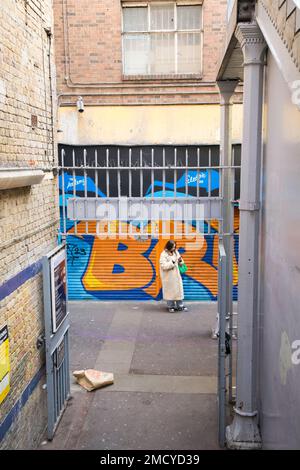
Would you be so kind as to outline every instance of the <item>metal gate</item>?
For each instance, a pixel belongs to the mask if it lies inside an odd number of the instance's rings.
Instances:
[[[200,245],[194,244],[196,256],[201,252],[201,242],[211,240],[214,250],[204,252],[206,257],[212,260],[211,267],[205,259],[204,269],[208,275],[213,268],[215,276],[213,284],[204,287],[216,290],[209,300],[218,300],[219,324],[219,360],[218,369],[219,379],[218,400],[220,445],[224,447],[226,419],[229,402],[234,400],[233,368],[235,360],[233,356],[232,339],[234,327],[233,323],[232,298],[236,295],[237,277],[238,222],[234,219],[234,206],[238,204],[239,194],[240,146],[233,146],[232,158],[233,166],[221,165],[218,146],[184,147],[106,147],[102,146],[82,148],[61,145],[59,173],[61,220],[61,235],[65,240],[70,235],[79,239],[88,238],[92,246],[104,239],[116,237],[117,245],[126,237],[133,239],[143,247],[145,253],[152,248],[151,240],[182,237],[189,243],[198,238]],[[109,243],[102,252],[101,263],[81,274],[80,283],[90,281],[95,286],[104,284],[101,271],[105,260],[110,260],[112,253]],[[80,256],[81,245],[77,245],[77,252],[70,254],[70,264]],[[96,254],[91,250],[86,256],[95,266]],[[134,274],[138,279],[143,275],[143,269]],[[187,264],[191,266],[186,252],[184,256]],[[75,287],[77,291],[81,286],[77,283]],[[133,250],[133,257],[139,252]],[[173,217],[170,222],[170,209]],[[122,298],[118,292],[116,298]],[[236,272],[232,275],[234,266]]]
[[[64,245],[60,245],[43,258],[43,275],[44,297],[45,333],[46,359],[48,420],[47,435],[49,440],[52,440],[57,426],[65,409],[70,393],[69,352],[69,319],[67,297],[66,268],[66,250]]]
[[[180,248],[187,258],[191,270],[183,278],[185,296],[187,300],[217,300],[218,282],[217,268],[218,260],[218,237],[222,230],[223,175],[227,167],[220,165],[219,146],[156,146],[126,147],[108,146],[78,147],[60,145],[59,178],[61,221],[60,235],[66,240],[68,250],[69,282],[69,295],[71,300],[101,299],[105,300],[122,299],[144,300],[161,298],[160,283],[157,275],[159,253],[168,238],[181,236],[182,244]],[[240,146],[234,146],[236,180],[239,181],[239,163]],[[202,249],[192,250],[189,242],[197,234],[202,243]],[[170,224],[166,213],[171,205],[174,216]],[[137,258],[143,267],[138,273],[133,269]],[[234,281],[234,297],[237,293],[237,275]],[[96,215],[103,212],[102,222]],[[237,261],[235,256],[235,267],[237,272]],[[130,244],[123,241],[130,238]]]

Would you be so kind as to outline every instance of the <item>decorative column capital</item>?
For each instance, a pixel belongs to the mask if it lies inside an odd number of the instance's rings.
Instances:
[[[239,43],[243,52],[244,58],[244,66],[251,64],[260,64],[260,65],[264,63],[264,55],[267,45],[263,35],[256,21],[252,21],[251,23],[240,23],[238,24],[235,32],[235,36]]]
[[[219,89],[220,95],[220,105],[222,106],[231,104],[231,99],[238,84],[238,80],[218,80],[217,83]]]

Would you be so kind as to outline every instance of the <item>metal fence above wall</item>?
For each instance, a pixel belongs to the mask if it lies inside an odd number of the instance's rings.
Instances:
[[[233,151],[235,164],[230,167],[220,166],[218,146],[186,147],[159,146],[155,147],[99,147],[78,148],[63,146],[60,153],[59,179],[61,194],[62,219],[61,234],[66,235],[69,221],[73,222],[76,235],[78,222],[86,221],[86,235],[100,235],[95,224],[89,224],[89,221],[107,220],[109,223],[105,233],[115,233],[116,227],[112,229],[110,223],[114,221],[131,221],[136,223],[144,233],[150,236],[159,236],[166,226],[155,227],[150,222],[173,220],[179,222],[194,222],[199,233],[211,233],[211,222],[215,223],[213,233],[222,232],[223,172],[229,171],[234,173],[235,194],[238,198],[240,162],[240,146],[234,146]],[[118,224],[118,228],[122,229],[122,224]],[[143,229],[147,224],[147,230]]]
[[[159,256],[166,243],[166,239],[174,238],[189,267],[189,272],[183,276],[185,299],[213,301],[217,299],[218,241],[221,237],[230,236],[233,242],[233,297],[237,297],[238,223],[239,216],[237,207],[232,207],[231,215],[234,220],[228,234],[224,233],[221,209],[223,204],[222,178],[230,174],[230,180],[235,187],[235,199],[239,198],[240,146],[233,146],[233,167],[220,166],[220,152],[218,146],[142,146],[138,147],[98,146],[82,147],[59,145],[59,189],[61,222],[59,235],[66,241],[68,256],[70,298],[75,300],[94,299],[161,299],[161,288],[159,274]]]

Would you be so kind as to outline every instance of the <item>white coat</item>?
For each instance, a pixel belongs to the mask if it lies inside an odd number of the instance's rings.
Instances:
[[[182,278],[178,266],[178,259],[181,257],[177,250],[172,256],[166,249],[161,253],[160,260],[160,275],[162,283],[163,295],[163,300],[183,300],[184,296]]]

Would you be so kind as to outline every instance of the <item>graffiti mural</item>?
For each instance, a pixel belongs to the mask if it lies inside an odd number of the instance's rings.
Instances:
[[[75,229],[72,221],[66,219],[69,295],[71,299],[101,299],[106,300],[119,299],[161,300],[161,285],[159,277],[159,257],[167,240],[163,237],[155,238],[145,238],[137,236],[133,238],[115,236],[111,238],[103,239],[86,233],[96,233],[96,222],[78,222]],[[190,239],[183,237],[177,240],[177,245],[188,267],[188,271],[182,276],[186,300],[217,300],[218,280],[218,239],[216,223],[212,234],[196,236],[200,247],[191,250]],[[160,178],[145,182],[143,189],[144,197],[185,196],[188,187],[188,197],[195,197],[193,191],[197,185],[207,194],[208,187],[217,194],[219,187],[219,172],[212,169],[210,175],[205,171],[189,170],[178,174],[175,182],[173,177],[163,182]],[[66,170],[59,178],[61,219],[63,225],[63,209],[69,197],[91,196],[106,197],[106,188],[102,178],[98,178],[98,187],[92,170],[84,179],[83,174],[75,174]],[[236,208],[235,221],[233,296],[237,299],[238,271],[238,212]],[[196,224],[191,222],[188,231],[197,234]],[[179,232],[186,233],[184,224],[178,228],[178,222],[176,226]],[[122,234],[127,232],[127,223],[123,221]]]

